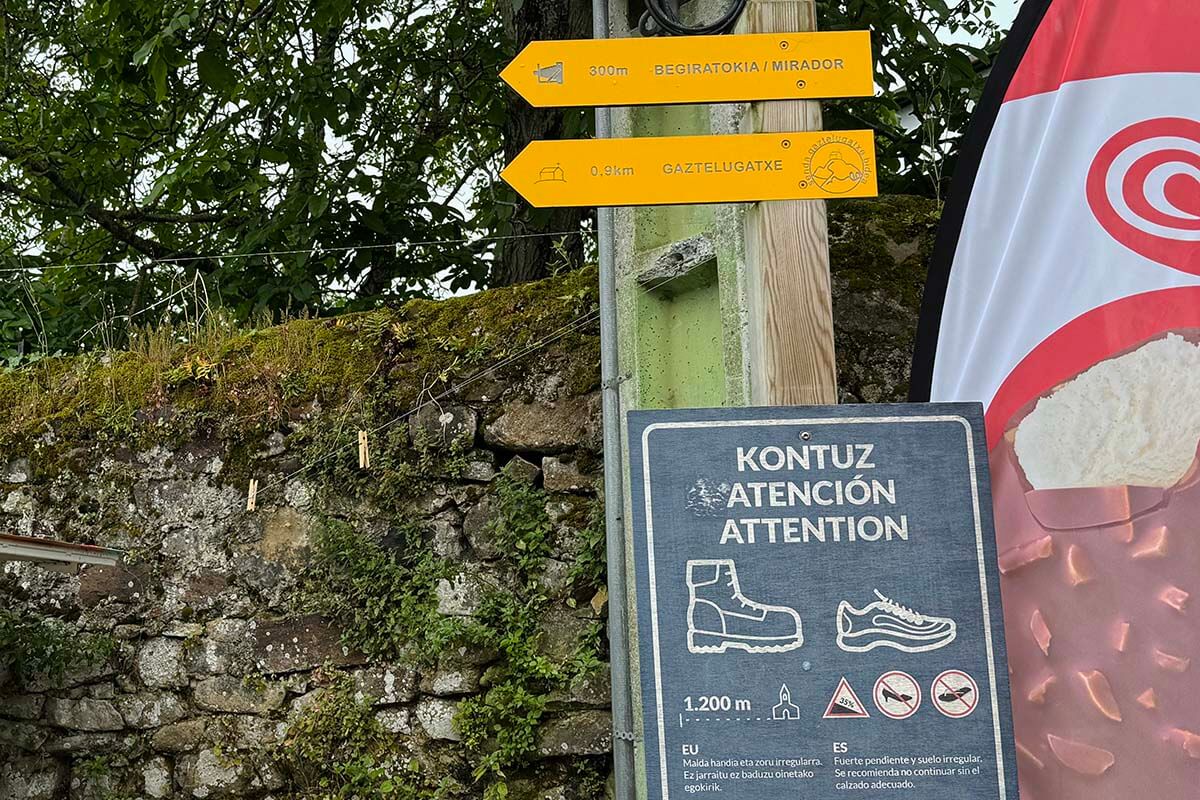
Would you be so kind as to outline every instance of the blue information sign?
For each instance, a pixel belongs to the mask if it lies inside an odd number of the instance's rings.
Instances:
[[[681,800],[706,795],[744,800],[882,800],[1014,800],[1018,798],[1008,683],[982,413],[979,405],[951,404],[657,411],[629,413],[641,701],[648,797],[652,800]]]

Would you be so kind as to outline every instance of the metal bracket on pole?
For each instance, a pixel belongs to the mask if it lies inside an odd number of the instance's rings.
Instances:
[[[601,380],[601,390],[619,390],[622,383],[628,380],[630,376],[628,375],[621,375],[614,378]]]

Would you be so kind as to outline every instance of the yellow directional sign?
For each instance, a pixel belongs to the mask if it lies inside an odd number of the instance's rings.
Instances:
[[[873,132],[867,131],[753,134],[743,135],[548,141],[533,141],[502,173],[502,178],[535,207],[668,205],[799,199],[870,197],[878,195]]]
[[[830,98],[868,96],[873,93],[873,66],[869,31],[757,34],[744,35],[545,41],[530,43],[500,75],[534,107],[604,106],[732,102],[777,99]]]

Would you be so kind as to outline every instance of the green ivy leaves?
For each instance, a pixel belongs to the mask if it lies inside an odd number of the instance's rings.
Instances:
[[[501,563],[516,575],[515,586],[488,590],[477,614],[471,618],[446,618],[436,613],[436,580],[450,576],[456,569],[428,553],[420,527],[402,521],[389,540],[397,545],[387,549],[342,521],[326,520],[316,536],[313,566],[305,587],[305,602],[336,619],[344,628],[344,642],[378,659],[415,659],[425,664],[436,664],[439,655],[461,647],[499,654],[483,676],[484,692],[461,700],[455,723],[472,758],[472,777],[485,783],[488,800],[501,800],[508,794],[506,781],[515,770],[528,766],[537,754],[539,729],[551,692],[564,690],[599,669],[604,627],[599,622],[589,627],[569,658],[551,659],[541,649],[542,621],[552,607],[539,582],[550,550],[553,529],[546,511],[548,495],[540,488],[502,476],[493,484],[498,507],[490,530],[503,555]],[[586,590],[602,583],[603,515],[591,514],[582,554],[570,572],[573,583]]]
[[[882,91],[870,98],[824,102],[827,128],[875,128],[882,190],[886,193],[908,193],[940,198],[948,186],[957,156],[958,148],[984,84],[987,70],[1000,44],[1000,30],[991,17],[995,0],[926,0],[917,4],[904,0],[817,0],[819,27],[823,30],[871,29],[876,59],[876,83]]]
[[[116,649],[116,642],[111,637],[83,634],[68,624],[0,608],[0,672],[9,671],[20,681],[35,676],[46,676],[53,682],[59,680],[69,670],[106,661]]]

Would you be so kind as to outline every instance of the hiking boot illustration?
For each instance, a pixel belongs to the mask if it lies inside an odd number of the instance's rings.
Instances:
[[[801,616],[792,608],[759,603],[744,597],[738,580],[735,563],[731,560],[697,560],[687,562],[687,582],[689,591],[688,622],[688,650],[692,653],[723,653],[732,649],[753,653],[781,653],[799,648],[803,643]]]
[[[927,615],[900,604],[875,590],[875,595],[878,599],[862,609],[853,608],[848,601],[841,601],[837,613],[837,646],[845,652],[864,653],[879,647],[887,647],[910,653],[928,652],[949,645],[956,637],[956,624],[952,619]]]

